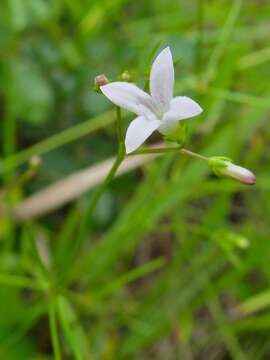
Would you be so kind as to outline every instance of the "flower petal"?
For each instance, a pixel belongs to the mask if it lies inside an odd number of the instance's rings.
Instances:
[[[150,121],[146,118],[142,116],[138,116],[135,120],[132,121],[127,130],[125,141],[126,151],[128,153],[130,153],[137,149],[153,132],[154,131],[160,126],[161,122],[162,121],[156,120],[152,120]]]
[[[171,100],[173,95],[174,79],[174,69],[172,55],[169,47],[166,47],[156,58],[152,65],[150,76],[150,91],[153,98],[156,104],[158,111],[163,112],[167,111]]]
[[[135,85],[130,83],[124,82],[113,82],[106,85],[100,87],[102,92],[110,101],[119,106],[137,114],[141,116],[141,110],[145,107],[151,109],[152,104],[152,100],[149,94],[146,93]]]
[[[228,166],[220,170],[220,172],[224,175],[230,176],[231,177],[245,184],[247,184],[252,185],[256,183],[256,178],[254,174],[250,171],[247,169],[236,165],[232,163],[229,163]]]
[[[195,101],[188,97],[183,96],[179,96],[172,99],[171,101],[169,110],[165,113],[163,118],[162,121],[176,121],[185,119],[193,117],[198,115],[203,111],[201,107]]]

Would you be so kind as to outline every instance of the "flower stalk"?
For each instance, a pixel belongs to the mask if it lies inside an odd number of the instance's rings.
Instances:
[[[91,218],[96,207],[100,199],[108,186],[114,177],[119,167],[123,161],[125,157],[125,147],[122,138],[121,112],[119,107],[117,107],[116,112],[117,117],[116,118],[116,124],[118,139],[118,153],[116,158],[110,170],[105,178],[98,188],[87,208],[81,223],[79,227],[78,236],[76,241],[75,248],[72,255],[74,256],[80,248],[82,242],[85,237],[87,231],[89,219]]]
[[[179,152],[183,154],[188,155],[195,158],[206,161],[208,161],[209,158],[182,147],[178,146],[176,147],[168,147],[158,148],[154,148],[139,150],[133,152],[127,155],[130,156],[136,155],[151,154],[168,153]]]
[[[118,143],[119,144],[124,142],[123,137],[122,121],[121,116],[121,111],[120,107],[116,106],[116,128]]]

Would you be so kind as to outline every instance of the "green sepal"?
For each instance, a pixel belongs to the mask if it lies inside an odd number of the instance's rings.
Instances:
[[[213,171],[215,175],[220,176],[222,176],[223,175],[222,170],[223,169],[227,167],[232,161],[230,158],[222,156],[214,156],[209,158],[208,163],[209,168]]]
[[[165,135],[164,136],[165,141],[174,142],[178,143],[180,145],[184,145],[187,139],[188,130],[187,123],[185,122],[179,122],[178,125],[177,129],[175,131]]]

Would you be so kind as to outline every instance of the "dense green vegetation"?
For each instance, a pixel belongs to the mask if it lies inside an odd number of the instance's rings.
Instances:
[[[0,6],[0,124],[1,144],[0,167],[0,359],[16,360],[31,359],[132,359],[183,360],[216,359],[257,360],[270,358],[269,332],[270,328],[270,257],[269,228],[270,220],[269,145],[270,137],[269,24],[270,2],[261,0],[182,1],[178,0],[2,0]],[[115,110],[106,98],[92,90],[95,75],[104,73],[113,81],[128,69],[135,83],[143,85],[147,79],[150,64],[158,49],[169,45],[177,60],[175,93],[191,96],[205,108],[203,114],[189,122],[188,148],[206,155],[225,155],[251,170],[257,175],[257,184],[252,187],[242,185],[228,178],[216,178],[209,170],[204,162],[178,154],[166,154],[112,181],[92,213],[88,210],[96,190],[91,189],[72,201],[36,217],[30,216],[21,221],[16,210],[30,196],[90,165],[98,164],[117,153]],[[134,115],[124,112],[125,128]],[[154,134],[148,143],[161,141],[160,135]]]

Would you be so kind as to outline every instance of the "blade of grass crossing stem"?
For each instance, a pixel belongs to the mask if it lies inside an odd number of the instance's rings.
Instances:
[[[42,288],[42,286],[38,283],[26,277],[25,277],[18,275],[0,274],[0,284],[3,286],[7,286],[21,288],[36,290],[41,290]]]
[[[237,338],[233,332],[230,327],[226,322],[225,315],[224,315],[222,310],[217,299],[212,299],[212,301],[210,301],[208,306],[212,315],[214,319],[214,320],[219,328],[221,337],[223,340],[231,355],[233,359],[242,360],[246,360],[248,359],[247,355],[243,352],[240,346]]]
[[[94,298],[103,297],[112,293],[113,293],[119,289],[132,282],[147,275],[148,274],[153,272],[161,268],[165,263],[165,259],[161,257],[160,257],[141,266],[137,267],[134,269],[125,273],[124,275],[113,280],[106,286],[96,293],[94,294]]]
[[[75,360],[79,360],[90,359],[90,351],[87,338],[85,333],[79,322],[76,314],[70,302],[66,298],[62,296],[57,296],[57,311],[59,315],[60,322],[66,339],[69,344],[70,348],[72,351]]]
[[[226,20],[220,36],[215,48],[214,49],[210,58],[209,63],[207,67],[205,78],[206,81],[210,81],[215,74],[217,66],[225,50],[227,45],[231,38],[232,32],[240,12],[243,0],[234,0]]]
[[[204,28],[204,9],[205,3],[204,5],[204,0],[197,0],[196,3],[196,23],[198,31],[196,47],[195,46],[194,66],[195,73],[199,73],[201,71],[203,56],[202,57],[203,47],[203,42],[204,32],[203,34]]]
[[[264,98],[263,98],[243,93],[226,90],[217,88],[210,87],[209,91],[211,95],[216,97],[225,99],[225,100],[237,103],[249,105],[255,107],[267,109],[270,109],[270,105],[268,97]]]
[[[76,232],[81,214],[76,205],[69,213],[58,235],[53,254],[54,263],[56,267],[61,273],[63,275],[65,274],[68,267],[70,267],[70,263],[69,259],[71,259],[67,255],[72,247],[74,242],[74,238],[76,237]]]
[[[147,58],[146,63],[146,71],[148,74],[151,65],[158,50],[161,46],[162,42],[162,40],[158,40],[153,46]]]
[[[45,257],[49,256],[41,251],[38,246],[38,229],[36,229],[35,224],[30,222],[24,224],[22,237],[25,244],[26,251],[28,251],[29,255],[36,264],[40,271],[41,276],[44,281],[48,280],[50,276],[49,271],[47,266],[48,266],[45,261]]]
[[[247,68],[256,66],[261,65],[261,64],[270,60],[270,47],[266,47],[262,49],[261,49],[246,55],[239,60],[238,67],[239,70],[246,70]]]
[[[42,302],[38,302],[28,307],[29,310],[26,310],[24,313],[25,317],[24,318],[17,327],[12,333],[9,337],[5,338],[4,339],[5,346],[15,346],[23,337],[27,336],[27,334],[30,330],[34,328],[34,327],[45,314],[46,316],[47,310],[47,303],[46,305]]]
[[[266,291],[260,293],[252,297],[245,301],[239,306],[240,310],[244,312],[246,314],[250,314],[270,307],[270,290],[266,290]]]
[[[134,319],[130,325],[132,329],[132,331],[124,340],[121,345],[121,354],[128,356],[135,352],[136,353],[162,336],[172,331],[175,325],[175,314],[181,314],[191,302],[195,300],[203,290],[206,285],[207,281],[210,281],[220,269],[220,259],[216,259],[215,261],[211,262],[211,266],[205,267],[200,269],[199,273],[193,274],[191,278],[185,278],[185,284],[176,281],[169,285],[160,297],[156,298],[154,303],[140,309],[138,318]]]
[[[29,148],[18,153],[1,160],[0,163],[0,175],[23,164],[28,161],[31,157],[36,156],[40,156],[83,137],[114,122],[115,118],[112,110],[107,113],[103,114],[67,129],[44,140],[34,145]]]
[[[59,337],[58,332],[57,325],[56,306],[55,299],[50,299],[49,302],[49,307],[48,311],[49,317],[49,322],[51,338],[54,354],[55,360],[61,360],[62,358],[61,354]]]
[[[145,66],[145,73],[146,79],[144,85],[144,90],[147,91],[148,91],[149,86],[149,82],[150,68],[154,58],[156,54],[162,43],[161,39],[160,41],[159,39],[154,45],[151,50],[147,58]]]

